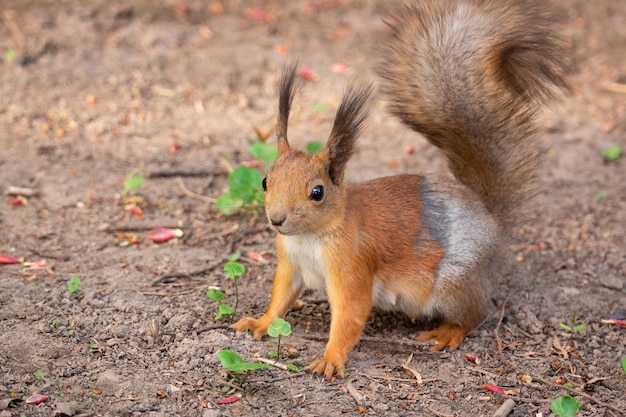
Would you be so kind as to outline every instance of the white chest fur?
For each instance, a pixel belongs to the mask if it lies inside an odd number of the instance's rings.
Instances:
[[[325,267],[322,255],[321,244],[318,237],[310,235],[295,235],[293,236],[284,236],[283,240],[285,249],[292,265],[296,265],[296,275],[294,278],[294,284],[298,286],[301,282],[306,288],[315,289],[326,289],[326,274]]]

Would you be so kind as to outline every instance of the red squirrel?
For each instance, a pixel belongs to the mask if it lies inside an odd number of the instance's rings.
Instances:
[[[467,334],[481,322],[487,312],[495,281],[506,272],[508,257],[507,244],[521,207],[535,194],[539,153],[535,138],[538,110],[568,90],[562,46],[542,0],[436,0],[404,2],[391,16],[387,38],[382,41],[381,62],[377,69],[391,113],[443,151],[455,178],[401,174],[346,186],[343,173],[367,117],[373,87],[353,84],[344,93],[325,149],[313,156],[291,148],[287,138],[288,119],[295,92],[296,66],[287,69],[280,80],[277,131],[279,156],[263,181],[266,214],[272,229],[277,232],[277,266],[270,303],[266,313],[257,319],[246,317],[231,326],[239,331],[252,330],[256,339],[262,338],[273,319],[283,316],[304,288],[325,289],[331,310],[330,336],[323,357],[313,362],[308,369],[327,378],[345,376],[345,365],[349,352],[358,341],[373,307],[405,313],[411,317],[439,319],[441,326],[419,334],[417,341],[435,340],[434,350],[457,349]]]

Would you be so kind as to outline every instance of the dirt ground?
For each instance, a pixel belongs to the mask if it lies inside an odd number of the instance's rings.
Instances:
[[[428,344],[411,341],[421,327],[398,315],[373,313],[363,339],[348,358],[346,379],[329,382],[307,374],[274,369],[255,372],[241,388],[222,368],[216,352],[230,348],[249,361],[276,348],[271,338],[258,342],[223,326],[244,315],[261,315],[268,303],[275,264],[273,238],[261,215],[222,216],[211,201],[227,189],[227,159],[234,165],[251,159],[247,146],[273,127],[277,104],[276,83],[284,64],[297,59],[318,78],[304,81],[292,113],[289,138],[295,146],[326,138],[344,85],[356,76],[373,81],[374,51],[385,13],[383,1],[365,0],[256,1],[142,0],[2,0],[0,10],[0,255],[22,257],[28,262],[45,261],[45,266],[0,265],[0,416],[241,416],[245,415],[298,416],[366,415],[403,416],[491,416],[509,396],[515,400],[512,416],[551,416],[550,401],[567,394],[581,402],[580,416],[626,416],[625,329],[600,321],[626,313],[626,174],[624,158],[605,164],[600,151],[616,144],[626,150],[626,3],[622,0],[563,0],[557,3],[566,18],[564,32],[572,48],[574,95],[555,114],[546,115],[540,137],[546,154],[541,195],[517,234],[515,271],[500,280],[493,312],[456,352],[430,353]],[[443,156],[388,116],[380,100],[348,169],[351,182],[401,172],[444,172]],[[304,294],[304,305],[286,315],[294,333],[285,339],[284,363],[302,358],[301,367],[323,354],[330,313],[321,293]],[[225,260],[238,250],[248,271],[239,281],[240,306],[232,319],[213,321],[217,305],[204,295],[210,286],[221,287],[234,301],[234,287],[221,270]],[[145,182],[129,194],[144,212],[144,220],[127,210],[121,196],[125,180],[135,167],[145,167]],[[158,244],[147,239],[147,232],[155,226],[181,227],[185,237]],[[39,191],[21,199],[3,194],[13,185]],[[34,393],[50,397],[38,406],[24,401]],[[78,275],[81,289],[71,293],[67,281]],[[485,390],[485,383],[504,388],[506,396]],[[159,177],[170,168],[192,176]],[[563,330],[575,312],[577,332]],[[239,394],[240,400],[223,406],[218,400]],[[254,253],[264,254],[268,263],[257,262]],[[466,360],[467,354],[478,357],[479,365]]]

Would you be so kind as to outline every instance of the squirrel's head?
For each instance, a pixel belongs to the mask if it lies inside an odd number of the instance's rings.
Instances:
[[[346,165],[353,152],[356,139],[361,131],[369,109],[369,98],[371,94],[371,86],[359,86],[351,85],[345,92],[340,106],[337,112],[327,145],[323,151],[312,155],[291,148],[287,139],[288,118],[295,93],[296,64],[285,71],[281,79],[279,89],[279,112],[276,130],[278,141],[278,158],[263,181],[266,214],[271,225],[277,232],[285,235],[314,234],[327,230],[342,219],[340,215],[345,205],[345,190],[343,186],[343,176]]]

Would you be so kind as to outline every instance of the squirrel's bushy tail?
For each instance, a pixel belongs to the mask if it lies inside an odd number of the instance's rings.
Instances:
[[[539,155],[533,139],[538,108],[569,89],[564,78],[563,43],[555,33],[553,17],[545,11],[545,0],[413,0],[399,7],[389,21],[390,35],[382,45],[382,61],[378,69],[392,113],[444,151],[449,161],[450,168],[457,179],[477,193],[489,211],[506,223],[511,221],[516,208],[526,202],[534,193],[533,187]]]

